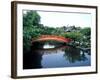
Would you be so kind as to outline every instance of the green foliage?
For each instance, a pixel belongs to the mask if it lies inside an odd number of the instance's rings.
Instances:
[[[40,17],[36,11],[27,11],[27,13],[23,15],[23,26],[26,27],[30,27],[28,26],[32,27],[29,25],[34,25],[35,26],[39,25],[40,19]]]
[[[39,28],[40,17],[36,11],[28,11],[27,13],[23,15],[23,41],[24,51],[28,51],[29,50],[31,45],[31,41],[32,37],[36,37],[40,35],[38,34],[40,30],[41,29],[37,29],[38,26]]]
[[[87,27],[80,30],[80,32],[86,36],[90,36],[91,35],[91,31],[90,27]]]
[[[91,43],[90,39],[91,35],[91,29],[88,27],[81,29],[74,28],[77,30],[73,30],[70,32],[63,33],[60,35],[67,38],[71,38],[73,41],[72,45],[74,46],[78,46],[82,47],[87,48],[91,47]]]
[[[61,34],[63,37],[70,38],[74,40],[75,41],[80,41],[83,35],[79,32],[69,32]]]
[[[90,27],[87,27],[80,30],[80,31],[83,35],[82,41],[85,41],[83,42],[82,43],[82,48],[83,46],[86,47],[91,47],[91,39],[90,41],[91,37],[91,31]]]

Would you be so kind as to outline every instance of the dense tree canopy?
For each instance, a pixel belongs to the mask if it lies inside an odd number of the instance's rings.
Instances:
[[[37,37],[39,35],[40,31],[40,29],[36,29],[39,27],[40,19],[40,17],[37,13],[36,11],[27,11],[27,13],[23,14],[23,40],[24,50],[28,50],[31,44],[31,40],[32,36]]]

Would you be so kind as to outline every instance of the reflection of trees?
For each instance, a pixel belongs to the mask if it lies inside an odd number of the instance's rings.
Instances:
[[[63,53],[62,56],[64,53],[64,57],[66,60],[64,61],[69,61],[70,63],[74,63],[78,61],[81,61],[79,62],[87,60],[87,58],[85,54],[86,54],[90,55],[87,53],[85,53],[86,51],[85,52],[79,49],[67,46],[61,46],[51,49],[43,49],[39,48],[41,49],[33,47],[38,44],[39,45],[41,44],[35,43],[37,44],[33,44],[35,45],[31,47],[31,51],[26,53],[24,51],[23,58],[23,69],[29,69],[42,68],[43,67],[41,63],[42,59],[42,56],[45,55],[58,53],[57,54]],[[56,55],[55,58],[57,57]]]
[[[42,68],[41,62],[42,58],[42,54],[41,54],[36,51],[33,50],[29,52],[24,54],[23,57],[23,69],[31,69],[38,68]]]
[[[77,61],[85,61],[87,59],[84,53],[85,52],[83,52],[76,48],[70,47],[71,48],[66,48],[65,51],[64,57],[68,60],[69,60],[70,63],[73,63]]]

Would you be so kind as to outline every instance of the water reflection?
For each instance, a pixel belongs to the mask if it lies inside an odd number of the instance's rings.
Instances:
[[[70,48],[66,48],[65,51],[64,57],[68,60],[69,60],[70,63],[75,63],[77,61],[83,61],[87,60],[87,58],[85,52],[80,50],[80,49],[75,48],[71,47]]]
[[[23,68],[26,69],[31,69],[38,68],[42,68],[41,62],[42,58],[42,54],[41,54],[36,51],[31,51],[29,52],[24,54],[23,57]]]
[[[23,60],[23,69],[28,69],[43,68],[51,68],[64,67],[68,67],[83,66],[90,66],[91,64],[90,52],[88,50],[88,53],[85,51],[75,48],[67,46],[61,45],[63,46],[58,46],[54,48],[46,48],[44,49],[42,48],[43,46],[40,48],[38,48],[34,46],[31,48],[30,52],[26,53],[24,53]]]

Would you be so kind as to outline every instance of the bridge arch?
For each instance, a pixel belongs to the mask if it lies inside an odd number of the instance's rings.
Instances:
[[[62,36],[50,35],[42,35],[40,36],[36,39],[33,38],[32,41],[32,43],[36,42],[43,41],[53,40],[61,42],[68,43],[72,41],[72,39],[63,37]]]

